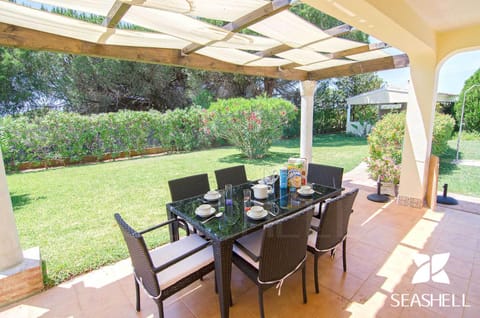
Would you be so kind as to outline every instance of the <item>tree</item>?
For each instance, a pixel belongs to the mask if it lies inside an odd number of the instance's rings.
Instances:
[[[96,113],[116,111],[121,109],[140,110],[154,109],[164,111],[168,109],[183,108],[190,104],[190,100],[186,97],[187,77],[184,69],[159,65],[109,59],[104,59],[81,56],[68,56],[68,65],[66,69],[65,90],[68,103],[68,109],[82,113]]]
[[[474,88],[469,90],[466,96],[465,93],[468,89],[475,85],[480,85],[480,69],[478,69],[471,77],[467,79],[458,99],[454,106],[455,116],[458,125],[460,124],[462,108],[463,101],[465,97],[464,116],[464,129],[467,131],[475,131],[480,132],[480,86]]]
[[[374,73],[365,73],[347,77],[337,78],[321,81],[319,83],[315,94],[314,115],[314,132],[319,133],[341,131],[345,130],[346,118],[346,99],[353,96],[379,88],[383,85],[383,81]],[[366,107],[355,109],[362,113],[356,114],[364,121],[372,121],[376,120],[377,114],[372,112],[371,108]]]

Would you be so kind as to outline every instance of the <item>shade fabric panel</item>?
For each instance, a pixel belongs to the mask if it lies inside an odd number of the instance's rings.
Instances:
[[[347,56],[348,58],[359,61],[364,61],[373,59],[387,57],[391,55],[382,50],[375,50],[377,51],[373,51],[356,54]]]
[[[244,34],[236,34],[227,40],[216,42],[211,45],[214,47],[233,48],[238,49],[256,51],[260,51],[267,50],[282,44],[281,42],[272,39],[259,36],[255,36]]]
[[[140,32],[136,31],[124,30],[115,29],[111,35],[104,41],[105,44],[127,46],[149,47],[156,48],[181,49],[190,43],[190,42],[183,40],[167,35],[155,33],[147,32]]]
[[[200,44],[206,44],[211,41],[224,39],[228,34],[229,32],[223,29],[182,14],[171,12],[134,6],[128,10],[124,17],[124,21],[156,31],[171,35],[189,41]]]
[[[299,70],[310,71],[320,70],[323,69],[333,67],[347,64],[354,63],[355,61],[343,59],[332,59],[326,61],[304,66],[297,67],[295,68]]]
[[[114,4],[116,0],[100,0],[102,1],[94,0],[85,0],[81,1],[75,0],[35,0],[35,2],[62,8],[80,11],[87,13],[92,13],[98,15],[106,16]]]
[[[333,53],[362,46],[367,43],[353,41],[351,40],[341,38],[331,37],[333,38],[326,39],[307,46],[307,48],[312,49],[319,52]]]
[[[206,47],[197,51],[197,53],[203,55],[231,63],[239,65],[243,65],[251,61],[256,60],[260,57],[259,56],[239,50],[234,49],[222,48]]]
[[[277,54],[277,56],[278,56],[296,63],[304,65],[309,64],[315,63],[327,60],[329,58],[324,55],[310,50],[293,49]]]
[[[255,10],[268,3],[267,1],[261,0],[243,0],[239,1],[223,0],[172,0],[168,1],[162,0],[147,0],[142,3],[136,2],[141,6],[155,8],[184,14],[192,16],[231,22]],[[136,3],[134,1],[121,0],[124,2],[129,3],[129,2]]]
[[[279,58],[262,58],[255,61],[247,63],[246,65],[251,66],[274,67],[277,66],[281,66],[292,63],[291,62],[291,61]]]
[[[283,11],[277,14],[250,26],[249,29],[268,37],[275,39],[288,45],[293,48],[297,48],[329,37],[329,35],[310,23],[289,11]]]
[[[63,36],[91,42],[97,42],[106,31],[107,29],[99,25],[93,24],[63,16],[49,13],[44,11],[23,7],[23,6],[1,1],[0,4],[0,22],[12,24],[49,33],[57,34]]]

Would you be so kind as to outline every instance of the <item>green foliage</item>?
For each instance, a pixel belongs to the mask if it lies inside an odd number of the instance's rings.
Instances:
[[[452,116],[445,114],[436,113],[434,121],[433,133],[432,148],[432,154],[439,156],[447,151],[449,147],[448,142],[452,136],[453,131],[455,126],[455,121]]]
[[[301,124],[300,122],[301,118],[301,114],[300,111],[296,111],[293,116],[292,119],[287,122],[283,129],[283,132],[282,137],[285,138],[292,138],[300,136],[300,128]]]
[[[371,177],[376,180],[380,177],[383,181],[397,184],[400,180],[400,170],[402,158],[402,152],[403,140],[405,132],[405,111],[398,113],[390,113],[384,116],[382,120],[378,121],[372,130],[368,138],[369,150],[369,156],[366,160],[369,172]],[[448,141],[453,133],[454,121],[450,115],[436,113],[435,115],[432,146],[432,153],[438,155],[442,154],[448,147]]]
[[[164,113],[156,111],[142,112],[124,111],[87,116],[66,112],[52,111],[36,116],[6,116],[0,119],[0,139],[5,163],[10,167],[22,162],[35,162],[53,159],[68,159],[73,162],[81,160],[84,156],[95,156],[99,158],[106,153],[111,153],[113,158],[118,157],[121,152],[140,152],[149,147],[162,147],[168,150],[178,151],[195,149],[208,146],[212,142],[213,138],[206,124],[207,118],[207,112],[199,107],[193,107],[186,109],[178,109]]]
[[[454,112],[456,121],[459,126],[460,123],[462,110],[462,106],[465,96],[464,119],[464,126],[463,126],[466,131],[473,131],[480,132],[480,70],[479,68],[471,77],[467,79],[458,99],[454,106]],[[471,89],[470,88],[475,85],[479,85]],[[467,96],[464,94],[468,90]]]
[[[212,117],[212,127],[215,135],[226,140],[239,149],[243,154],[249,158],[262,158],[267,152],[273,141],[280,138],[282,134],[282,128],[289,120],[293,119],[296,109],[294,105],[284,99],[274,98],[258,97],[254,99],[235,98],[231,99],[219,100],[211,105],[209,110]]]

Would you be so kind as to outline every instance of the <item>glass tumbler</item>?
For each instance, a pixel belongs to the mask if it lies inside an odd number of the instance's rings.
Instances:
[[[251,190],[249,189],[244,189],[243,192],[243,202],[244,210],[246,213],[249,209],[250,211],[251,203]]]
[[[232,184],[226,184],[225,187],[225,205],[228,206],[232,206],[233,204],[233,189]]]

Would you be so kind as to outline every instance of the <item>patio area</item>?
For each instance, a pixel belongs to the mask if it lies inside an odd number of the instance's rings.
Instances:
[[[362,182],[357,169],[345,175],[344,184],[345,188],[360,187],[360,192],[354,206],[354,212],[350,220],[347,248],[347,273],[343,272],[340,250],[333,260],[327,253],[320,258],[320,293],[315,295],[313,280],[313,257],[308,257],[307,272],[307,284],[308,302],[305,306],[301,300],[301,274],[297,273],[283,285],[280,298],[275,287],[265,292],[265,312],[268,317],[454,317],[477,317],[480,310],[480,267],[480,241],[478,237],[480,230],[480,215],[474,214],[471,208],[478,205],[465,205],[464,211],[441,206],[434,211],[426,209],[416,209],[398,205],[393,201],[383,204],[367,201],[366,196],[376,190],[366,182]],[[135,313],[135,298],[130,259],[119,262],[81,276],[19,302],[0,309],[0,317],[156,317],[156,305],[142,293],[142,312]],[[211,272],[203,281],[199,281],[166,301],[165,312],[166,317],[219,317],[218,298],[214,291],[214,276]],[[234,267],[232,277],[232,292],[234,304],[230,312],[232,317],[258,317],[257,288],[243,273]],[[433,282],[430,278],[428,282],[413,284],[412,279],[419,268],[414,262],[414,255],[419,253],[429,255],[451,253],[444,269],[449,279],[449,284]],[[433,266],[431,271],[432,277],[443,269]],[[430,303],[426,302],[422,297],[430,298]]]

